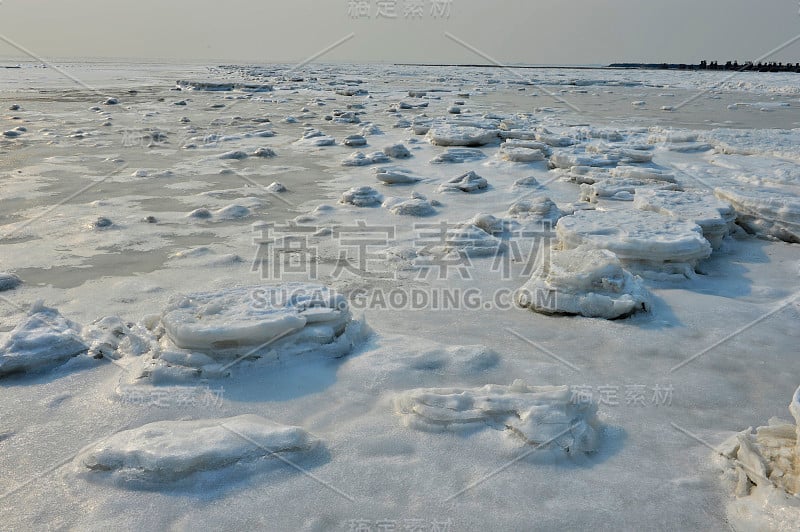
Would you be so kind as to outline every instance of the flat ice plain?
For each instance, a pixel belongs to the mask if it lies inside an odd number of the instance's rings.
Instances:
[[[81,529],[452,530],[727,530],[799,530],[797,423],[776,419],[798,411],[800,313],[800,94],[796,74],[556,70],[530,71],[530,83],[500,69],[337,65],[214,66],[75,64],[62,67],[97,90],[78,87],[51,69],[27,63],[0,79],[0,469],[0,521],[3,529]]]

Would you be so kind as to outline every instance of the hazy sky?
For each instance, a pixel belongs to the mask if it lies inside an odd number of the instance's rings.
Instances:
[[[46,58],[133,58],[270,63],[298,61],[315,54],[353,32],[355,37],[321,57],[319,61],[455,62],[478,63],[486,61],[443,35],[448,32],[500,61],[534,64],[594,64],[620,61],[695,62],[701,59],[755,59],[800,34],[800,7],[797,0],[237,0],[0,0],[0,37],[9,39]],[[800,62],[800,41],[769,58],[769,60]],[[21,57],[18,51],[0,41],[0,56]],[[384,6],[384,16],[377,15],[381,2]],[[368,7],[367,12],[356,10],[358,4]],[[420,4],[422,12],[411,9]]]

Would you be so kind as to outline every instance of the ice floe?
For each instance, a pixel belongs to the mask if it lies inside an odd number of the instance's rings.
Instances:
[[[350,167],[367,166],[375,164],[384,164],[390,161],[389,157],[384,152],[374,152],[369,154],[365,154],[362,152],[357,152],[350,155],[342,161],[342,165]]]
[[[529,386],[518,379],[511,386],[489,385],[474,389],[454,388],[413,390],[399,394],[395,397],[394,404],[405,425],[416,429],[436,432],[465,430],[477,427],[490,427],[504,431],[509,436],[525,444],[572,454],[590,453],[598,450],[601,438],[602,428],[597,416],[597,404],[590,402],[575,402],[569,386]]]
[[[443,153],[439,154],[430,161],[431,164],[441,164],[454,163],[452,164],[478,161],[486,158],[487,156],[481,149],[475,148],[452,148]]]
[[[473,171],[469,171],[446,182],[441,184],[436,191],[441,192],[457,192],[474,193],[488,188],[488,181]]]
[[[427,140],[432,144],[439,146],[459,146],[472,147],[483,146],[499,140],[498,130],[486,129],[470,126],[460,126],[445,124],[447,125],[436,125],[429,130],[426,136]]]
[[[722,239],[731,232],[736,218],[736,213],[731,204],[713,197],[710,193],[684,192],[665,190],[637,190],[633,205],[640,210],[651,211],[692,222],[700,226],[706,239],[710,242],[714,249],[718,249],[722,244]]]
[[[359,207],[370,207],[380,205],[383,201],[383,197],[378,191],[371,187],[367,186],[363,186],[359,187],[354,187],[344,193],[341,198],[340,203],[349,204]]]
[[[133,429],[122,431],[88,446],[72,462],[74,471],[84,478],[95,481],[108,478],[121,487],[146,488],[161,488],[199,473],[219,470],[233,466],[264,460],[275,460],[284,456],[295,457],[313,450],[321,442],[301,428],[274,423],[256,415],[250,414],[229,418],[188,421],[158,421]]]
[[[625,267],[638,274],[646,276],[682,276],[691,277],[698,262],[709,257],[712,252],[711,244],[703,237],[701,228],[694,223],[665,216],[654,212],[621,209],[617,210],[581,210],[559,220],[556,231],[562,249],[573,249],[583,245],[597,249],[606,249],[615,253]]]
[[[413,192],[410,199],[394,198],[388,198],[383,202],[383,207],[389,210],[390,213],[397,215],[423,217],[433,215],[436,211],[433,202],[429,201],[427,197],[417,192]]]
[[[38,301],[31,309],[27,317],[12,330],[5,334],[0,345],[0,377],[15,373],[21,373],[41,369],[62,363],[87,351],[88,347],[81,336],[81,326],[64,317],[55,309],[46,307]]]
[[[716,196],[722,200],[731,203],[737,212],[737,223],[752,233],[764,236],[769,236],[792,243],[800,243],[800,189],[796,192],[790,187],[725,186],[715,189]]]
[[[383,183],[389,185],[401,185],[417,183],[423,178],[412,175],[408,171],[401,169],[380,168],[376,170],[376,178]]]
[[[648,294],[641,280],[624,269],[614,253],[604,250],[578,247],[572,250],[552,252],[548,260],[543,261],[530,280],[517,293],[516,300],[520,306],[545,314],[569,314],[610,319],[625,317],[639,311],[646,311],[649,306]]]

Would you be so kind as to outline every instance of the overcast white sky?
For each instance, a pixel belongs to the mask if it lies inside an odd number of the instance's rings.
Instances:
[[[380,62],[441,62],[478,63],[486,61],[444,36],[447,31],[502,62],[536,64],[603,64],[611,62],[695,62],[701,59],[755,59],[800,34],[800,6],[796,0],[225,0],[0,0],[0,37],[9,39],[46,58],[132,58],[269,63],[299,61],[316,53],[353,32],[356,36],[323,57],[319,61]],[[779,61],[800,61],[800,41],[768,59]],[[0,56],[21,58],[21,54],[5,43],[0,41]],[[356,19],[351,4],[363,3],[371,8],[367,15]],[[382,1],[389,16],[394,3],[396,19],[377,16]],[[404,13],[415,4],[422,4],[423,13]],[[432,12],[435,2],[449,13]]]

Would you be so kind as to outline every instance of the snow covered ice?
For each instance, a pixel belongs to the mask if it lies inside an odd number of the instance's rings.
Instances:
[[[438,431],[457,431],[479,426],[487,426],[504,430],[509,437],[517,439],[524,444],[559,449],[567,453],[590,453],[599,449],[602,431],[601,425],[597,417],[597,404],[574,404],[569,387],[531,387],[518,379],[511,386],[491,385],[475,389],[420,389],[399,394],[394,400],[396,408],[407,426],[423,430]]]
[[[596,249],[605,249],[615,253],[624,265],[636,273],[674,275],[691,277],[697,264],[711,255],[712,249],[710,243],[703,237],[701,228],[693,222],[684,221],[648,211],[636,213],[626,210],[592,211],[583,210],[560,219],[556,227],[559,242],[567,250],[583,246]]]
[[[728,503],[728,517],[736,530],[794,530],[800,522],[800,427],[800,388],[791,400],[789,409],[794,419],[794,424],[776,418],[770,419],[769,424],[755,429],[751,427],[732,437],[721,445],[719,453],[715,457],[723,468],[725,484],[731,489],[732,501]]]
[[[611,319],[624,317],[639,311],[646,311],[649,303],[648,295],[641,279],[624,270],[618,258],[610,251],[577,247],[571,250],[554,252],[550,260],[543,263],[530,280],[519,291],[516,296],[518,304],[544,314],[570,314]]]
[[[88,347],[81,338],[81,326],[62,316],[57,310],[45,307],[40,301],[32,307],[27,317],[12,330],[4,335],[0,344],[0,377],[14,373],[36,370],[59,364],[88,351]]]
[[[136,487],[161,487],[198,473],[217,470],[259,460],[276,460],[283,455],[293,456],[308,452],[318,445],[319,441],[299,427],[284,426],[255,415],[243,415],[238,417],[189,421],[164,421],[147,424],[138,428],[119,432],[90,446],[79,454],[72,463],[75,471],[91,481],[111,476],[118,485]]]

